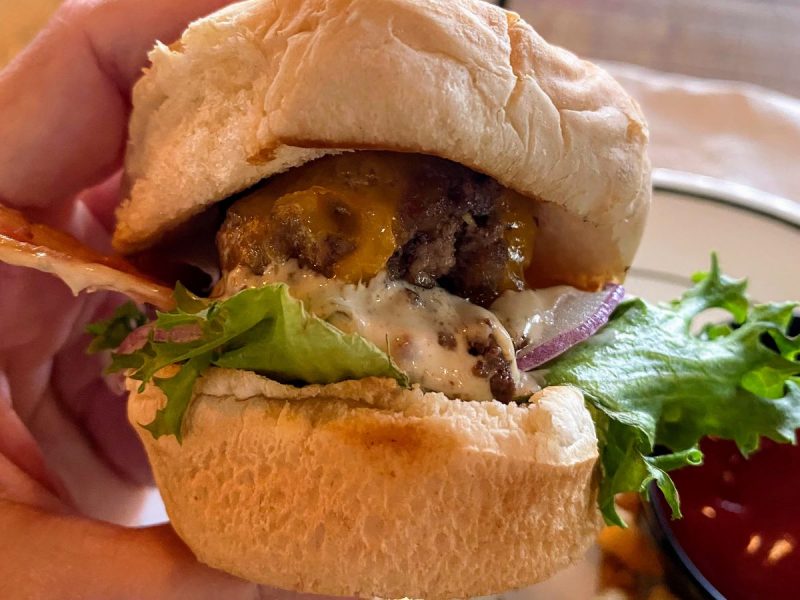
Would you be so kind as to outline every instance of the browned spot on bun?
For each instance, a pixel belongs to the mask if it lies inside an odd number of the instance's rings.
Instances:
[[[452,437],[443,434],[441,430],[435,431],[422,420],[397,419],[389,416],[383,420],[372,420],[367,424],[361,423],[358,418],[339,421],[330,428],[342,437],[342,442],[358,452],[362,452],[382,462],[386,454],[394,457],[396,467],[409,466],[429,461],[432,454],[440,455],[442,459],[455,448],[456,442]]]

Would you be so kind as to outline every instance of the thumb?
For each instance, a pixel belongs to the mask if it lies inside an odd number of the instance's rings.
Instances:
[[[82,189],[98,183],[120,166],[125,145],[131,88],[147,61],[147,52],[157,40],[171,42],[190,21],[227,4],[230,0],[175,0],[143,4],[138,0],[68,0],[62,6],[46,29],[19,58],[0,74],[0,175],[0,201],[16,206],[43,207],[72,196]]]
[[[236,600],[256,600],[261,592],[256,586],[200,564],[169,526],[129,529],[74,516],[52,513],[26,505],[0,500],[0,531],[4,532],[4,542],[0,547],[0,597],[35,598],[51,597],[56,589],[60,598],[164,599],[214,600],[221,598]]]

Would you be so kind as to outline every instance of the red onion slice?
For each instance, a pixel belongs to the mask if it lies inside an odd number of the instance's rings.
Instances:
[[[616,284],[608,284],[602,291],[594,293],[576,291],[559,302],[554,309],[553,320],[554,324],[548,327],[539,340],[519,350],[516,355],[518,368],[524,372],[542,365],[563,353],[575,345],[591,336],[606,324],[614,310],[624,297],[625,292],[623,286]]]
[[[188,343],[193,342],[201,338],[203,334],[202,330],[199,325],[191,324],[179,325],[170,329],[156,329],[153,323],[149,323],[138,328],[131,332],[122,343],[117,350],[117,354],[130,354],[143,348],[149,340],[152,331],[152,338],[154,342]]]
[[[199,324],[185,324],[173,327],[169,329],[154,329],[153,339],[155,342],[184,343],[188,343],[196,341],[203,337],[203,332]]]
[[[131,354],[143,348],[148,342],[150,334],[154,327],[154,323],[149,323],[135,329],[127,336],[116,350],[115,353],[124,355]]]

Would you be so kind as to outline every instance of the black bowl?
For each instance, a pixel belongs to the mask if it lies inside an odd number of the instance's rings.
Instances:
[[[672,524],[670,509],[654,482],[650,487],[651,502],[645,504],[645,514],[648,527],[666,559],[665,570],[666,582],[679,597],[694,600],[725,600],[725,596],[708,580],[694,563],[682,546]],[[786,486],[786,474],[766,457],[782,456],[785,461],[788,452],[793,453],[793,470],[799,465],[795,449],[775,447],[762,457],[768,461],[760,463],[760,471],[782,473],[783,480],[779,477],[771,486],[751,486],[750,489],[760,490],[761,495],[777,492],[787,498],[796,499],[798,496],[796,491],[790,496],[786,496],[786,490],[781,490],[781,486]],[[800,335],[800,316],[795,316],[792,320],[788,332],[790,336]],[[701,467],[686,467],[690,469],[706,469],[709,477],[716,478],[717,474],[714,469],[720,467],[718,462],[716,467],[707,463]],[[763,341],[770,349],[777,350],[771,338],[764,336]],[[762,456],[757,452],[755,460],[761,460]],[[679,476],[676,480],[680,491]],[[761,444],[773,445],[766,441]],[[732,570],[737,567],[731,564]],[[797,476],[799,472],[793,471]]]
[[[649,530],[666,560],[664,565],[666,582],[670,589],[680,598],[688,600],[725,600],[725,598],[703,575],[686,553],[677,539],[670,525],[671,513],[656,485],[652,484],[650,488],[651,502],[645,503],[644,513]]]

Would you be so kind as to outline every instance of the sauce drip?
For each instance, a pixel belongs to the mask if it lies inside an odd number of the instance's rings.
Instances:
[[[733,443],[720,440],[705,440],[700,444],[706,458],[703,467],[682,469],[671,474],[680,492],[683,519],[671,522],[671,527],[684,551],[705,577],[729,600],[765,598],[775,599],[800,597],[800,454],[800,447],[762,440],[762,448],[747,459],[742,457]]]

